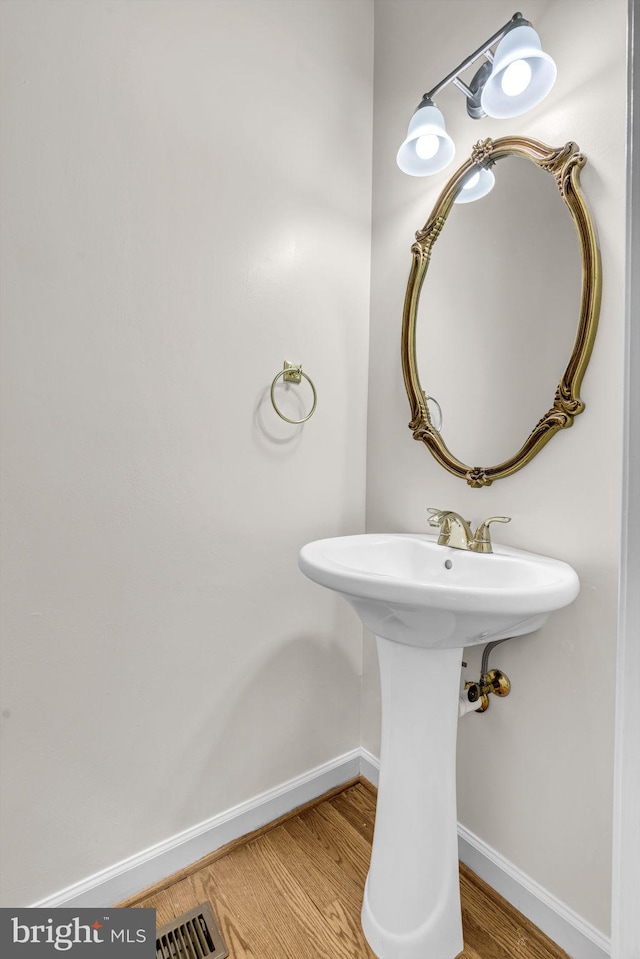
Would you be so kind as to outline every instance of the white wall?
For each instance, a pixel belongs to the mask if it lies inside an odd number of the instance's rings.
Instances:
[[[486,489],[472,489],[443,470],[408,430],[409,410],[399,366],[400,323],[414,231],[423,225],[441,189],[456,165],[427,181],[402,175],[394,160],[412,111],[423,94],[510,17],[514,8],[498,0],[385,0],[376,4],[374,112],[374,189],[370,361],[367,529],[428,531],[426,507],[452,508],[478,521],[491,514],[510,514],[513,523],[495,533],[496,540],[565,559],[577,569],[583,586],[579,599],[536,634],[500,647],[491,661],[509,674],[514,688],[509,699],[493,703],[486,715],[465,717],[459,735],[459,819],[469,829],[605,934],[609,929],[610,896],[613,719],[620,483],[625,241],[625,187],[626,1],[529,0],[524,10],[558,65],[558,81],[549,98],[529,114],[511,121],[473,121],[467,117],[462,96],[452,85],[438,99],[462,164],[476,140],[520,132],[557,146],[573,138],[589,159],[581,179],[597,225],[602,252],[604,285],[599,333],[581,393],[588,407],[572,428],[553,439],[523,471]],[[379,692],[373,643],[366,641],[362,744],[376,754],[379,748]],[[478,673],[480,651],[466,651],[472,677]],[[501,309],[500,291],[496,291],[495,310]],[[431,301],[432,315],[438,316],[438,303]],[[422,297],[430,291],[427,276]]]
[[[301,577],[294,563],[299,544],[312,538],[362,529],[364,512],[371,178],[372,4],[356,0],[153,0],[2,0],[2,343],[4,508],[3,561],[3,903],[32,903],[359,744],[360,629],[349,610]],[[603,931],[608,929],[611,832],[611,775],[623,350],[625,0],[529,0],[526,9],[560,68],[556,88],[543,106],[514,122],[469,121],[459,92],[450,87],[439,99],[462,159],[476,139],[519,131],[557,145],[574,138],[589,158],[582,180],[598,226],[603,257],[604,293],[598,341],[582,391],[588,409],[520,474],[479,491],[448,475],[411,436],[399,362],[400,319],[414,230],[423,223],[450,171],[426,181],[404,177],[394,164],[397,147],[420,95],[514,12],[500,0],[381,0],[376,5],[375,126],[368,497],[368,528],[425,530],[427,505],[451,506],[478,519],[497,511],[514,517],[500,540],[566,558],[582,576],[581,598],[536,635],[502,647],[494,659],[513,680],[513,696],[460,725],[459,816],[465,825]],[[268,402],[268,384],[285,359],[301,361],[318,386],[318,412],[302,430],[279,422]],[[373,644],[366,639],[361,742],[377,752],[380,704]],[[467,654],[473,674],[478,651]]]
[[[2,260],[4,503],[3,742],[3,903],[30,904],[358,745],[361,633],[346,607],[298,574],[296,552],[305,540],[363,528],[369,296],[373,8],[369,0],[334,3],[327,0],[126,0],[3,0],[2,13]],[[318,387],[318,411],[303,429],[278,420],[268,400],[268,386],[285,359],[301,362]],[[291,388],[282,405],[295,417],[309,395]]]

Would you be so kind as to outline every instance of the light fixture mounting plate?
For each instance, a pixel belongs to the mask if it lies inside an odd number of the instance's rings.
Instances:
[[[481,105],[481,96],[486,82],[491,74],[492,68],[492,63],[488,60],[483,63],[474,76],[469,86],[472,96],[467,96],[467,112],[470,117],[474,119],[480,119],[487,115]]]

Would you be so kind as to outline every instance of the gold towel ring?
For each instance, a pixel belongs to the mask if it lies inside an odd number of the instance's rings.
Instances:
[[[317,403],[317,396],[315,387],[312,381],[308,375],[302,371],[301,365],[297,364],[291,364],[285,361],[283,369],[273,379],[270,392],[272,404],[277,414],[285,421],[291,424],[298,425],[304,423],[312,416],[315,411]],[[307,381],[311,388],[313,396],[313,404],[308,414],[301,419],[295,420],[288,417],[283,414],[278,407],[275,400],[274,392],[276,384],[281,376],[285,382],[300,383],[303,376]]]
[[[443,416],[441,407],[439,403],[434,397],[429,395],[423,390],[423,394],[428,413],[429,419],[433,428],[437,433],[441,433],[443,420]],[[429,403],[433,403],[437,409],[438,416],[437,417],[437,426],[429,408]]]

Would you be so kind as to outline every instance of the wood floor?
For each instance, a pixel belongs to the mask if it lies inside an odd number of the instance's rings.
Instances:
[[[240,841],[220,850],[164,882],[119,905],[156,908],[158,926],[209,900],[232,959],[376,959],[363,937],[359,917],[372,840],[376,793],[366,783],[356,782]],[[461,864],[460,871],[465,949],[459,959],[568,959],[567,955],[479,878]]]

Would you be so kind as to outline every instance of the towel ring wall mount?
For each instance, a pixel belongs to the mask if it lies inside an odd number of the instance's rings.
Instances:
[[[310,377],[304,373],[300,364],[293,364],[285,361],[282,370],[277,373],[271,384],[270,395],[272,404],[278,416],[286,422],[295,425],[301,424],[309,420],[315,411],[317,404],[317,395],[315,387]],[[308,382],[312,390],[313,400],[310,411],[301,419],[292,419],[283,414],[276,403],[275,396],[275,388],[280,378],[285,382],[300,384],[303,378]]]

